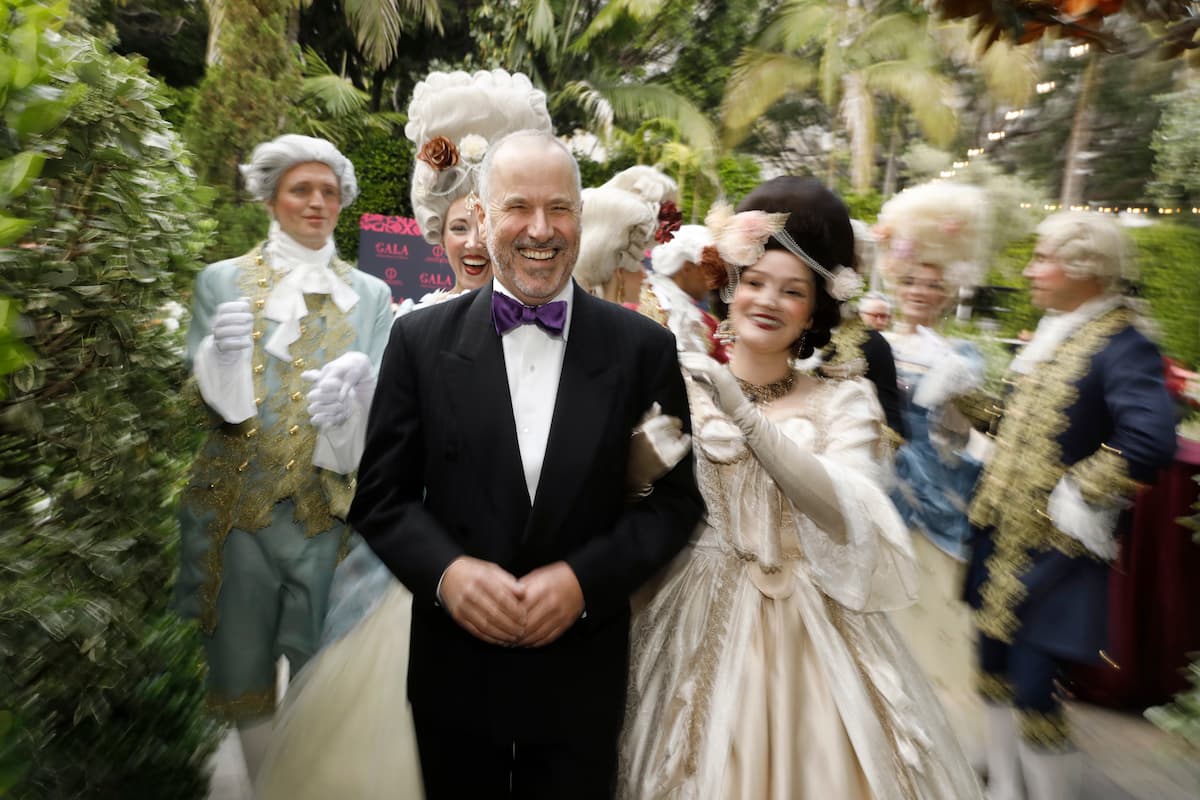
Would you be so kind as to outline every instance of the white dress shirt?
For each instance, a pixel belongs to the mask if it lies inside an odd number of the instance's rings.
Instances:
[[[503,334],[502,343],[516,429],[523,469],[531,504],[536,495],[552,420],[572,316],[574,284],[571,280],[550,302],[565,301],[567,306],[562,336],[552,335],[536,324],[520,325]],[[516,299],[510,291],[494,278],[493,291]]]

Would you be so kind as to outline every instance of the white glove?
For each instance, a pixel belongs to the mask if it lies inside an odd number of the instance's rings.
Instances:
[[[745,406],[751,405],[728,367],[703,354],[690,352],[678,354],[681,367],[697,381],[706,384],[713,389],[714,399],[721,410],[734,419]]]
[[[254,319],[248,298],[221,303],[217,306],[212,328],[213,341],[219,363],[226,365],[234,363],[240,356],[242,351],[251,349],[253,345],[252,335]]]
[[[632,433],[627,480],[631,494],[635,497],[643,497],[649,494],[655,482],[669,472],[687,455],[691,448],[691,436],[682,432],[682,425],[679,418],[662,414],[661,406],[655,401]]]
[[[308,370],[301,374],[302,379],[314,382],[314,388],[306,395],[309,403],[307,410],[314,425],[321,431],[344,423],[350,416],[359,400],[357,388],[366,383],[371,383],[372,366],[368,357],[363,353],[352,351],[342,355],[318,370]],[[373,393],[373,387],[362,386],[368,389],[366,396],[368,400]]]

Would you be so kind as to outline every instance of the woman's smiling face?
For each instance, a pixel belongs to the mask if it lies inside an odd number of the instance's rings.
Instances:
[[[737,335],[737,347],[764,353],[789,351],[805,330],[811,326],[817,290],[811,269],[793,254],[780,250],[767,250],[759,261],[742,272],[730,308],[730,318]]]
[[[467,195],[454,201],[448,208],[446,222],[443,229],[442,242],[448,260],[455,276],[455,291],[468,291],[480,288],[490,280],[492,275],[491,263],[484,240],[480,233],[477,215],[474,210],[468,211]]]

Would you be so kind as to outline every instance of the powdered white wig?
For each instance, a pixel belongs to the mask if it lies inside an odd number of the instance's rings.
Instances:
[[[892,285],[911,270],[923,265],[940,268],[944,282],[950,286],[949,296],[956,297],[958,288],[977,286],[982,276],[988,238],[989,217],[986,198],[982,189],[964,184],[936,181],[908,189],[890,199],[881,209],[875,232],[884,279]]]
[[[257,200],[265,202],[275,199],[279,182],[283,175],[292,168],[303,163],[318,162],[329,166],[338,180],[340,191],[340,206],[344,208],[350,206],[358,195],[358,186],[353,165],[332,143],[326,140],[297,134],[285,134],[271,141],[258,145],[254,150],[248,163],[239,166],[248,193]]]
[[[1098,278],[1106,288],[1123,281],[1134,281],[1137,273],[1127,236],[1116,221],[1105,214],[1091,212],[1063,211],[1052,215],[1043,220],[1036,229],[1039,239],[1038,245],[1051,251],[1053,256],[1062,261],[1064,271],[1073,279]]]
[[[412,207],[425,239],[432,244],[440,243],[448,208],[454,201],[476,190],[479,166],[490,144],[512,132],[528,130],[550,133],[552,129],[544,92],[534,88],[527,75],[498,69],[469,75],[465,72],[433,72],[416,86],[409,107],[405,134],[415,145],[419,156],[436,137],[444,137],[453,149],[453,158],[440,161],[439,166],[415,157],[411,189]]]
[[[630,192],[657,206],[667,201],[677,202],[678,187],[675,181],[654,167],[639,165],[635,165],[616,174],[602,186],[620,189]]]
[[[581,239],[579,256],[574,269],[574,277],[588,290],[603,286],[612,278],[617,267],[631,272],[640,272],[645,251],[653,240],[653,234],[657,225],[657,204],[648,202],[634,193],[608,186],[582,190]]]
[[[702,225],[684,225],[677,230],[671,240],[654,248],[651,253],[652,268],[658,273],[668,276],[675,275],[687,262],[700,264],[703,249],[714,244],[713,236],[707,227]]]

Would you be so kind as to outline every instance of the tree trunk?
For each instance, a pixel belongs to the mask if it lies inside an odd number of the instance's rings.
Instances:
[[[1079,205],[1083,202],[1086,179],[1084,160],[1080,157],[1088,148],[1092,135],[1092,118],[1091,107],[1096,92],[1098,55],[1093,52],[1089,57],[1088,63],[1081,78],[1081,85],[1065,156],[1064,170],[1059,203],[1064,208]]]
[[[900,110],[893,111],[884,179],[882,191],[882,197],[886,200],[895,194],[897,181],[896,152],[900,134],[899,120],[900,116]]]
[[[225,15],[226,0],[204,0],[208,18],[208,34],[205,61],[206,67],[210,67],[220,61],[220,36]]]
[[[382,69],[376,69],[372,77],[371,90],[370,109],[372,113],[378,113],[381,109],[382,98],[385,79],[386,71]]]
[[[873,185],[875,130],[874,132],[874,104],[862,74],[850,73],[843,78],[844,94],[842,105],[842,116],[850,138],[851,161],[850,166],[852,191],[858,194],[864,194],[870,191]]]

